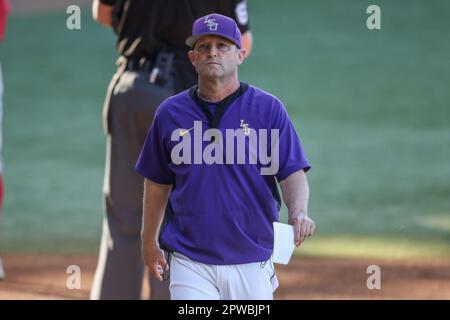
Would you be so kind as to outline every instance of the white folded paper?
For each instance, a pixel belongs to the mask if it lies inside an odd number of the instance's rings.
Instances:
[[[292,255],[293,251],[295,247],[293,226],[291,225],[277,222],[273,222],[274,234],[273,262],[280,264],[288,264]]]

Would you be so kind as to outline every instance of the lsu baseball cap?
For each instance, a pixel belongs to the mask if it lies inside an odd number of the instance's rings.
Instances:
[[[214,35],[222,37],[227,39],[231,41],[236,44],[240,48],[242,48],[241,39],[241,33],[236,23],[232,18],[218,14],[214,13],[199,18],[194,22],[192,30],[192,35],[186,39],[186,44],[192,48],[197,40],[202,37],[208,35]]]

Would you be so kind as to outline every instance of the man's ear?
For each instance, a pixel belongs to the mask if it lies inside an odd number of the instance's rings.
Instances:
[[[245,59],[246,53],[247,52],[246,49],[238,49],[238,63],[239,65],[243,63],[244,59]]]
[[[193,66],[195,61],[195,56],[193,51],[191,49],[188,53],[188,56],[192,64]]]

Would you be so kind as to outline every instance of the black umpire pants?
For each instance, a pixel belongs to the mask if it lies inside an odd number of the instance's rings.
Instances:
[[[127,71],[123,62],[109,85],[104,108],[104,122],[107,133],[107,146],[104,182],[104,207],[105,211],[101,244],[97,268],[91,292],[91,299],[140,299],[144,272],[144,264],[141,252],[141,240],[140,236],[142,219],[143,195],[143,178],[134,169],[137,160],[158,105],[168,97],[174,94],[172,83],[161,86],[149,83],[149,73],[142,71]],[[168,286],[170,281],[160,282],[150,275],[151,299],[170,299]]]

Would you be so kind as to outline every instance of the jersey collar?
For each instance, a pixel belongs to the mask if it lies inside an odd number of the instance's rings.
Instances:
[[[234,92],[222,100],[218,103],[214,103],[218,105],[217,106],[216,111],[214,115],[212,115],[208,106],[208,102],[199,97],[197,92],[198,90],[198,84],[190,89],[189,90],[189,94],[194,101],[202,110],[207,117],[210,128],[218,128],[221,119],[223,115],[229,106],[237,99],[245,93],[249,86],[247,83],[241,82],[239,88]]]

